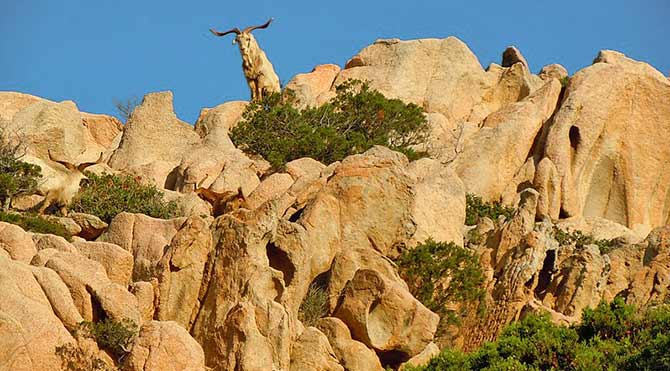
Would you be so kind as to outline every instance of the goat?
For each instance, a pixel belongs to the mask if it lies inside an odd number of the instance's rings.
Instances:
[[[209,189],[202,187],[202,184],[207,177],[207,174],[197,185],[194,191],[200,198],[209,203],[212,207],[212,215],[216,217],[241,208],[248,208],[247,201],[242,191],[242,187],[238,188],[237,192],[229,191],[221,193],[209,190]]]
[[[88,178],[82,172],[88,167],[102,162],[103,156],[103,152],[95,162],[84,162],[76,166],[70,162],[54,159],[50,151],[48,151],[49,159],[64,166],[68,170],[67,175],[59,184],[54,187],[49,188],[44,194],[45,197],[38,210],[39,214],[43,214],[51,206],[55,204],[59,205],[59,210],[63,216],[67,216],[67,208],[79,190],[81,181]]]
[[[219,32],[210,28],[210,32],[219,37],[232,33],[236,34],[233,44],[237,43],[239,48],[243,63],[242,68],[247,82],[251,91],[251,101],[259,101],[271,93],[281,92],[280,81],[264,51],[260,47],[251,32],[256,29],[264,29],[268,27],[274,18],[270,18],[265,24],[258,26],[250,26],[241,31],[237,27],[224,32]]]

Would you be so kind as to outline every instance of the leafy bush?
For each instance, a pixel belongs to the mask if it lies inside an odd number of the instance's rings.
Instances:
[[[484,276],[478,258],[470,251],[451,242],[436,242],[430,239],[412,249],[404,251],[397,261],[400,276],[406,281],[411,293],[429,309],[439,314],[442,320],[453,322],[459,317],[447,308],[448,303],[480,303],[484,296],[483,284]]]
[[[19,160],[24,154],[23,147],[20,140],[12,144],[0,127],[0,199],[3,210],[8,210],[11,205],[12,198],[18,195],[34,193],[38,184],[38,180],[41,176],[41,167],[21,161]]]
[[[450,349],[445,349],[424,367],[408,369],[417,371],[472,370],[670,370],[670,306],[665,305],[643,311],[639,311],[618,298],[610,303],[602,303],[594,309],[586,309],[583,313],[581,324],[570,327],[556,325],[551,322],[548,316],[533,314],[527,316],[519,322],[508,325],[494,342],[484,344],[481,348],[471,353],[465,353]]]
[[[465,224],[470,226],[477,224],[480,218],[484,217],[488,217],[494,221],[497,221],[500,215],[503,215],[508,221],[513,215],[516,209],[504,206],[499,202],[484,202],[481,197],[471,194],[466,194],[466,217]]]
[[[554,237],[561,246],[568,246],[573,245],[578,248],[582,248],[585,246],[593,244],[597,245],[601,254],[606,254],[617,248],[619,245],[617,239],[597,239],[591,235],[584,234],[581,230],[576,230],[569,232],[564,231],[554,225],[553,232]]]
[[[407,154],[411,160],[419,156],[410,147],[425,142],[428,126],[424,113],[418,105],[406,104],[397,99],[387,99],[379,92],[369,88],[368,84],[351,79],[337,87],[336,96],[333,100],[317,108],[310,107],[300,110],[294,107],[290,92],[283,97],[278,94],[271,95],[258,102],[253,102],[247,106],[240,124],[232,130],[231,138],[236,145],[248,152],[263,156],[275,168],[279,168],[289,161],[303,157],[310,157],[327,164],[340,160],[349,155],[363,152],[375,145],[384,145]]]
[[[154,186],[150,185],[143,185],[133,177],[129,175],[116,175],[104,174],[100,176],[87,172],[86,175],[89,180],[81,189],[71,208],[75,211],[94,215],[108,223],[117,215],[122,212],[139,213],[158,218],[168,219],[178,216],[178,207],[175,201],[165,202],[163,198],[163,193]]]
[[[128,353],[130,344],[131,345],[138,333],[138,327],[132,320],[124,319],[120,321],[115,321],[110,319],[106,319],[98,322],[81,322],[77,330],[79,334],[95,339],[99,347],[106,349],[116,356],[121,356]]]
[[[327,308],[328,294],[326,290],[317,284],[311,284],[307,293],[299,309],[298,316],[299,320],[306,326],[314,326],[316,322],[327,314]]]
[[[51,234],[60,236],[68,240],[71,240],[72,236],[62,225],[49,220],[40,216],[31,214],[20,214],[8,213],[0,211],[0,222],[4,222],[17,225],[27,231],[44,234]]]

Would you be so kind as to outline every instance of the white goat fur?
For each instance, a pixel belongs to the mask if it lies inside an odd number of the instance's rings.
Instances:
[[[269,20],[264,26],[250,27],[242,31],[236,28],[232,30],[222,33],[210,30],[214,35],[221,36],[233,32],[237,34],[233,43],[237,43],[242,59],[242,68],[247,82],[251,92],[251,101],[257,101],[270,94],[281,91],[280,81],[271,63],[264,52],[258,44],[255,38],[251,33],[255,28],[266,28],[272,20]]]
[[[39,209],[39,213],[42,214],[52,205],[57,204],[62,215],[67,215],[67,208],[79,191],[81,181],[88,178],[83,174],[83,170],[87,167],[101,162],[102,158],[102,152],[100,157],[96,162],[90,163],[83,163],[77,166],[64,161],[59,161],[52,159],[52,161],[59,163],[65,168],[64,175],[52,177],[50,177],[39,187],[41,192],[45,197]]]

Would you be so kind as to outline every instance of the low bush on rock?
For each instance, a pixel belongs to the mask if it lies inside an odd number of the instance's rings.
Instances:
[[[62,225],[49,220],[37,215],[31,214],[17,214],[0,211],[0,222],[4,222],[17,225],[24,229],[25,231],[29,231],[34,233],[49,234],[60,236],[68,240],[72,240],[72,237]]]
[[[618,298],[610,303],[602,303],[594,309],[587,309],[583,312],[581,323],[570,327],[556,325],[552,323],[547,315],[530,314],[520,321],[507,326],[496,341],[484,345],[473,353],[466,353],[451,349],[445,349],[425,366],[408,370],[423,371],[504,370],[670,370],[670,306],[664,305],[641,311],[627,304],[622,299]]]
[[[597,239],[591,235],[585,234],[581,230],[565,231],[557,227],[553,227],[553,236],[561,246],[568,246],[573,245],[577,248],[582,248],[585,246],[594,244],[598,247],[601,254],[606,254],[619,247],[618,239]]]
[[[499,216],[503,216],[508,220],[513,216],[515,209],[510,207],[506,207],[499,202],[484,202],[481,197],[471,194],[466,194],[466,215],[465,224],[471,226],[477,224],[480,218],[487,217],[493,220],[494,222],[498,220]]]
[[[139,213],[158,218],[167,219],[175,217],[179,214],[177,205],[175,201],[165,202],[163,198],[163,193],[154,186],[150,185],[144,185],[130,175],[116,175],[104,174],[99,176],[88,172],[86,174],[89,180],[81,189],[72,206],[73,211],[95,215],[109,224],[115,216],[122,212]]]
[[[129,348],[138,333],[138,327],[132,320],[126,319],[118,321],[106,319],[98,322],[81,322],[77,330],[77,334],[87,337],[93,338],[100,348],[106,349],[116,356],[122,356],[129,352]]]
[[[375,145],[383,145],[402,152],[412,159],[419,156],[411,147],[425,142],[428,131],[428,125],[422,109],[417,105],[405,103],[397,99],[388,99],[379,92],[370,88],[367,83],[354,80],[350,80],[337,87],[336,96],[333,100],[317,108],[310,107],[300,110],[293,106],[290,92],[283,97],[279,94],[270,95],[259,102],[253,102],[247,106],[240,124],[232,130],[231,138],[236,145],[247,152],[263,156],[275,168],[279,168],[289,161],[304,157],[310,157],[327,164],[340,160],[349,155],[361,153]]]
[[[438,314],[445,323],[457,323],[460,315],[465,313],[456,313],[448,308],[448,304],[465,304],[462,309],[470,308],[469,304],[477,304],[480,310],[484,310],[482,301],[485,293],[483,288],[484,276],[478,258],[469,250],[450,242],[436,242],[430,239],[412,249],[404,251],[396,262],[401,276],[408,285],[410,292],[429,309]]]
[[[10,208],[12,198],[19,195],[34,193],[38,185],[38,181],[41,176],[41,168],[36,165],[30,164],[20,160],[24,156],[23,146],[20,141],[12,143],[0,127],[0,204],[5,211]]]

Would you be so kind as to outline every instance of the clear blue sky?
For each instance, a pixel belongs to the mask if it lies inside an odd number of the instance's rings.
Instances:
[[[0,0],[0,90],[19,91],[58,101],[72,99],[86,112],[116,114],[112,101],[161,90],[174,92],[176,113],[184,120],[193,123],[202,107],[211,107],[229,100],[248,99],[249,93],[241,71],[241,59],[231,37],[215,38],[207,28],[225,29],[262,23],[271,16],[276,19],[269,29],[256,31],[255,35],[273,63],[283,83],[298,73],[310,71],[317,63],[341,64],[375,39],[396,37],[403,39],[456,36],[468,44],[485,68],[491,62],[500,62],[500,55],[507,45],[517,45],[536,73],[545,64],[561,63],[572,73],[590,64],[600,49],[614,49],[651,64],[666,75],[670,70],[670,0],[542,1],[376,1],[251,1],[89,0]]]

